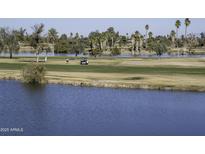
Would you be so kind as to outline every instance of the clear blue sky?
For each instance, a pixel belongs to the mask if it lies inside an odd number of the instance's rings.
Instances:
[[[12,19],[0,18],[0,27],[4,27],[17,28],[22,27],[26,28],[29,33],[32,31],[31,28],[34,24],[44,23],[46,27],[45,28],[46,30],[52,27],[57,29],[57,30],[60,34],[64,33],[68,34],[71,32],[75,33],[78,32],[83,35],[86,36],[90,33],[89,32],[97,30],[101,31],[105,31],[107,28],[111,26],[115,28],[115,30],[120,32],[120,34],[124,34],[129,33],[129,35],[135,31],[137,30],[141,32],[143,34],[145,33],[144,26],[148,23],[150,27],[150,31],[151,31],[156,35],[164,35],[169,34],[171,30],[175,30],[175,26],[174,26],[176,19],[174,18],[118,18],[67,18],[69,19],[63,18],[45,18],[47,19],[41,18],[20,18]],[[188,29],[188,32],[195,33],[205,32],[205,18],[193,18],[195,19],[191,19],[191,24]],[[184,19],[180,19],[182,23],[182,25],[180,29],[180,33],[184,35]]]

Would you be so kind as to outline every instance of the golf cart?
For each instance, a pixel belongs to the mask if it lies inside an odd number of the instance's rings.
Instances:
[[[80,65],[88,65],[88,61],[87,58],[82,58],[80,61]]]

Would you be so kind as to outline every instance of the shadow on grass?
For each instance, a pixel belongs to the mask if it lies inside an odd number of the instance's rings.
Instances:
[[[124,80],[142,80],[146,78],[143,77],[131,77],[127,78],[124,78]]]

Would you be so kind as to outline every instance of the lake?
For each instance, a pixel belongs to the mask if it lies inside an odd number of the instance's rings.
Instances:
[[[184,54],[186,55],[174,55],[165,54],[161,55],[160,58],[162,58],[204,58],[205,56],[204,54],[194,55]],[[36,56],[36,53],[34,52],[13,52],[13,56],[16,57],[31,57]],[[47,53],[47,56],[50,57],[57,56],[61,56],[76,57],[76,55],[71,53],[65,54],[67,53],[49,53],[51,52]],[[130,58],[134,56],[130,53],[123,53],[120,55],[113,56],[107,55],[104,56],[119,58]],[[142,55],[137,55],[137,57],[144,58],[159,58],[156,54],[140,54]],[[9,57],[9,53],[7,52],[0,52],[0,57]],[[44,52],[39,54],[40,57],[45,57],[46,55],[46,53]],[[78,54],[78,57],[88,57],[86,56],[90,57],[88,55]]]
[[[205,93],[195,92],[164,91],[148,90],[100,88],[86,87],[75,87],[71,86],[50,84],[43,86],[29,86],[16,81],[0,80],[0,135],[71,135],[94,136],[98,135],[102,136],[113,135],[127,136],[134,135],[185,135],[205,135]]]

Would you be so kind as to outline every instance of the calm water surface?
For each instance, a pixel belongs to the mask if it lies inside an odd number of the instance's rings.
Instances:
[[[160,58],[162,58],[205,58],[205,55],[204,54],[198,55],[187,55],[189,54],[183,55],[174,55],[165,54],[161,55]],[[36,53],[34,52],[13,52],[13,56],[16,57],[31,57],[36,56]],[[51,52],[47,53],[48,58],[49,57],[58,56],[63,56],[76,57],[76,55],[75,54],[67,53],[69,54],[59,53],[52,53]],[[140,54],[142,55],[137,55],[137,57],[146,58],[159,58],[156,54]],[[120,58],[130,58],[134,56],[130,53],[122,53],[121,55],[113,56],[111,57]],[[0,52],[0,57],[9,57],[9,53],[7,52]],[[87,56],[82,54],[78,54],[78,57],[88,57],[86,56],[90,57],[87,55]],[[40,55],[38,56],[42,57],[46,56],[46,53],[40,53]]]
[[[187,92],[156,91],[148,90],[109,89],[107,88],[96,88],[76,87],[61,85],[51,85],[33,87],[25,85],[15,81],[0,81],[0,128],[23,128],[23,132],[14,131],[6,132],[0,132],[0,135],[205,135],[205,93]]]

